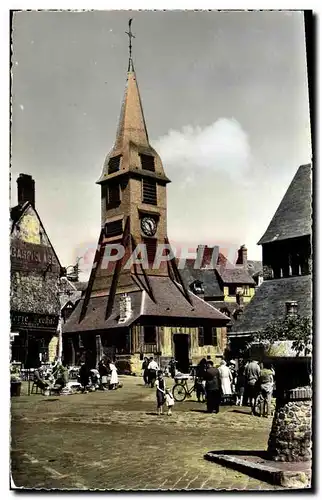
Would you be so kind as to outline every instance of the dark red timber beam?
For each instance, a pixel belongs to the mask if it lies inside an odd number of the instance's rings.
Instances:
[[[96,251],[90,276],[87,288],[86,289],[84,300],[80,314],[79,323],[83,320],[86,314],[88,305],[90,298],[92,290],[93,285],[98,267],[103,255],[104,251],[104,247],[102,243],[104,235],[104,227],[103,227],[100,234]]]
[[[146,272],[141,263],[141,264],[134,264],[134,273],[135,277],[139,283],[149,295],[155,304],[156,302],[150,282],[149,278]],[[132,248],[136,248],[137,244],[135,239],[132,234],[131,236],[132,242]],[[137,271],[138,266],[144,278],[144,283],[143,281],[139,275]]]
[[[105,315],[105,321],[109,317],[112,312],[114,302],[118,284],[120,272],[121,270],[124,257],[121,259],[117,260],[112,280],[112,282],[109,293]],[[122,239],[121,244],[125,249],[128,245],[130,240],[130,219],[131,218],[127,217],[124,230]]]
[[[176,283],[180,284],[181,288],[177,287],[181,292],[189,303],[193,306],[192,302],[191,297],[182,279],[177,266],[176,262],[175,257],[168,261],[167,262],[169,274],[170,278],[171,276],[171,269],[175,279],[173,281],[176,285]],[[165,237],[164,242],[165,240],[165,244],[169,245],[169,241],[167,237]]]

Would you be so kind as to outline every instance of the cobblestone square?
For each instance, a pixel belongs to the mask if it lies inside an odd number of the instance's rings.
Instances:
[[[124,386],[120,390],[67,396],[57,396],[26,395],[26,384],[21,398],[12,398],[12,438],[11,449],[13,481],[16,487],[47,489],[56,489],[173,490],[267,490],[279,488],[203,459],[205,452],[212,450],[258,450],[266,448],[272,418],[262,419],[251,416],[248,409],[224,405],[218,415],[204,413],[204,405],[198,404],[194,397],[182,403],[176,403],[172,416],[156,416],[155,390],[144,387],[140,377],[121,377]]]

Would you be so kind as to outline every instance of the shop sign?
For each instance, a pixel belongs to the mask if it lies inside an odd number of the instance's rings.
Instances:
[[[58,316],[54,315],[42,315],[33,313],[29,313],[17,312],[13,311],[15,312],[11,312],[11,323],[14,328],[25,329],[56,329],[58,324]]]
[[[50,264],[54,267],[58,267],[57,260],[54,255],[51,248],[40,245],[15,241],[11,241],[10,249],[11,263],[13,268],[38,268],[43,269]]]

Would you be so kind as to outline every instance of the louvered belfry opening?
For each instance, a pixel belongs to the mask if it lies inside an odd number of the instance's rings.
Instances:
[[[107,238],[121,235],[123,231],[122,223],[122,219],[121,219],[105,223],[105,235]]]
[[[120,186],[119,182],[112,182],[108,185],[107,190],[107,199],[106,197],[107,206],[114,206],[119,204],[121,200],[120,195]]]
[[[118,155],[109,159],[108,166],[108,174],[111,174],[116,172],[119,171],[120,167],[120,165],[121,155]]]
[[[156,181],[148,179],[143,179],[143,194],[142,199],[143,203],[145,203],[153,205],[157,205],[157,190]]]
[[[142,169],[147,170],[153,172],[155,172],[155,167],[154,158],[152,155],[140,154],[141,162]]]

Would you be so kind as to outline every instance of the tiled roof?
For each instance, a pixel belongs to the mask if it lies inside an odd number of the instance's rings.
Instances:
[[[312,191],[311,164],[300,166],[284,196],[265,233],[258,243],[259,245],[276,241],[299,237],[306,235],[310,235],[312,231]]]
[[[58,315],[60,311],[60,305],[57,285],[57,276],[53,273],[48,274],[45,279],[42,275],[34,273],[18,271],[11,271],[10,310],[30,313]]]
[[[198,281],[203,284],[204,294],[205,299],[214,297],[219,298],[224,296],[223,292],[220,287],[214,270],[208,269],[194,269],[193,266],[187,266],[179,272],[187,288],[194,282]]]
[[[233,333],[244,333],[260,331],[266,327],[268,323],[285,317],[285,302],[294,300],[298,302],[298,313],[302,316],[311,316],[312,312],[312,277],[309,275],[303,276],[293,277],[264,281],[258,289],[251,302],[245,306],[243,316],[234,324]]]
[[[131,298],[132,315],[126,323],[118,324],[119,314],[119,304],[120,296],[118,293],[115,297],[112,313],[106,321],[105,314],[107,303],[107,296],[92,297],[89,302],[86,315],[80,323],[78,323],[83,302],[82,298],[64,326],[65,333],[102,329],[119,328],[125,326],[129,326],[139,318],[148,317],[157,317],[162,318],[162,322],[167,322],[176,319],[187,320],[198,323],[201,320],[209,320],[216,321],[223,326],[227,324],[228,318],[206,302],[191,293],[190,296],[192,304],[189,303],[182,293],[180,285],[165,277],[148,277],[153,294],[154,299],[153,301],[146,291],[132,292],[128,294]]]
[[[253,277],[259,275],[263,273],[263,268],[262,261],[258,261],[248,260],[247,263],[247,269],[249,274]]]
[[[216,271],[220,279],[222,280],[223,284],[240,284],[240,285],[244,284],[255,285],[254,281],[247,271],[241,267],[228,268],[225,266],[217,266]]]
[[[76,290],[81,291],[82,291],[86,290],[88,283],[88,281],[84,282],[73,282],[74,287],[75,285]]]
[[[154,315],[176,317],[203,318],[204,319],[214,319],[226,321],[226,317],[206,302],[190,292],[192,304],[191,306],[182,293],[180,285],[177,285],[168,278],[160,277],[151,277],[150,280],[155,300],[155,304],[149,297],[145,304],[144,311],[144,315]]]

